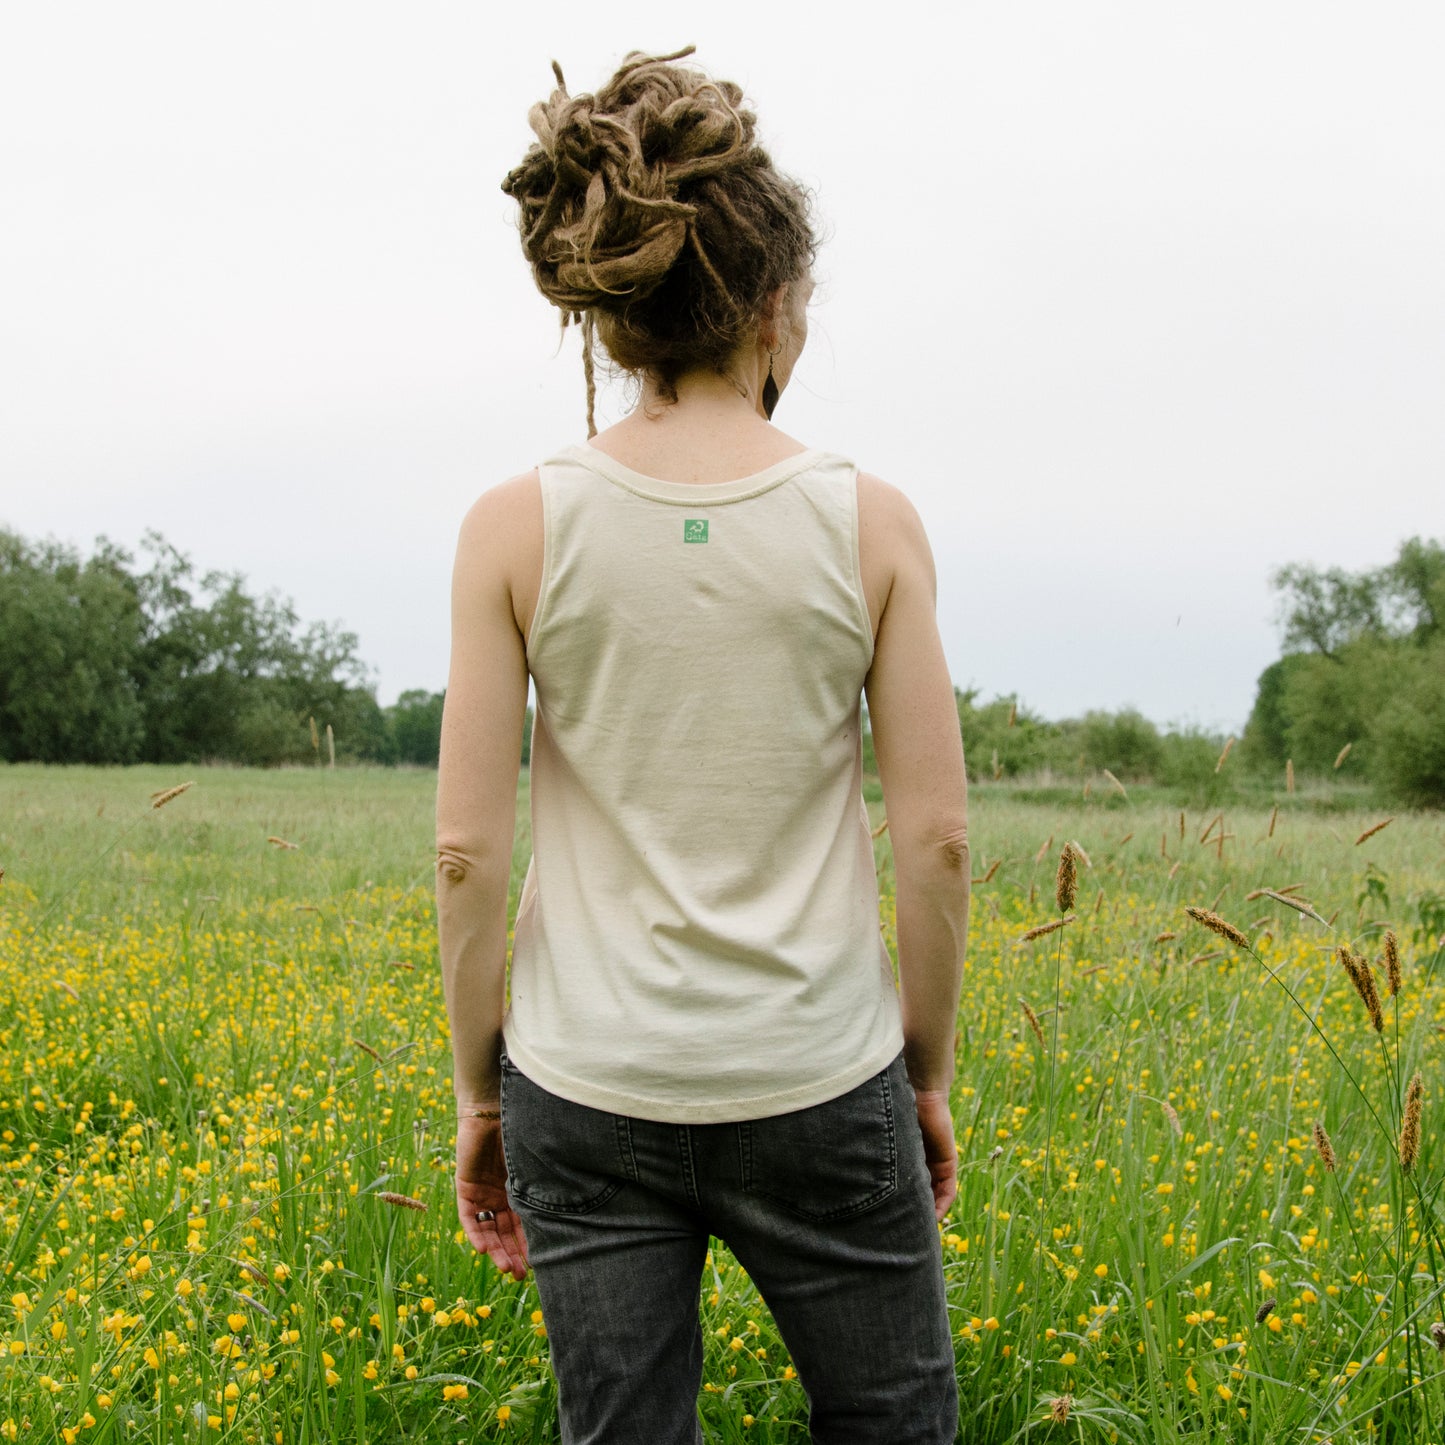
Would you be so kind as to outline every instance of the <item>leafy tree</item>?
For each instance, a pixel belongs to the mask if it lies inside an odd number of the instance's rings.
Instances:
[[[1390,795],[1412,804],[1445,805],[1445,551],[1441,542],[1413,537],[1402,543],[1394,562],[1359,574],[1295,564],[1277,570],[1272,580],[1282,594],[1284,656],[1261,675],[1243,749],[1250,763],[1275,766],[1292,757],[1297,770],[1331,774],[1341,749],[1350,743],[1349,772],[1365,775]]]
[[[1445,546],[1436,541],[1412,537],[1402,544],[1398,558],[1384,570],[1387,593],[1397,620],[1397,628],[1418,643],[1428,643],[1439,637],[1445,627]]]
[[[1289,564],[1276,570],[1270,581],[1282,595],[1282,615],[1285,651],[1312,650],[1337,663],[1341,649],[1349,642],[1365,634],[1383,632],[1383,579],[1379,571],[1353,574],[1337,568],[1321,571],[1307,564]]]
[[[144,733],[144,716],[131,666],[139,646],[143,623],[135,588],[125,569],[127,554],[102,540],[94,556],[83,562],[73,549],[53,541],[30,545],[12,531],[0,529],[0,758],[11,761],[112,763],[133,761],[140,755]]]
[[[392,750],[396,761],[434,767],[439,760],[441,725],[445,692],[434,693],[424,690],[410,690],[402,693],[395,704],[387,710],[387,725],[393,745]]]
[[[1427,647],[1402,649],[1392,667],[1387,686],[1383,688],[1372,734],[1375,774],[1390,793],[1409,804],[1419,806],[1445,805],[1445,637],[1438,637]]]
[[[60,543],[30,544],[11,532],[0,531],[0,758],[57,762],[201,761],[211,759],[268,764],[303,760],[311,755],[308,716],[333,727],[339,757],[372,757],[384,747],[386,728],[351,633],[327,622],[302,625],[292,602],[273,593],[254,596],[239,573],[210,572],[197,579],[190,561],[153,531],[141,543],[147,564],[139,571],[131,554],[101,538],[88,562]]]
[[[266,764],[304,761],[312,755],[308,718],[333,728],[338,757],[365,757],[375,753],[385,728],[356,651],[357,637],[335,625],[316,622],[303,627],[292,602],[272,592],[253,596],[240,573],[209,571],[196,580],[190,562],[152,531],[143,544],[153,559],[150,569],[137,580],[148,605],[149,632],[140,663],[147,718],[147,749],[154,760],[223,758]]]
[[[1280,593],[1284,652],[1314,651],[1339,663],[1343,647],[1364,637],[1389,637],[1424,642],[1437,635],[1445,621],[1445,545],[1414,536],[1401,544],[1396,560],[1382,567],[1353,573],[1337,568],[1322,571],[1307,564],[1287,564],[1272,573],[1271,583]]]
[[[1297,771],[1332,775],[1336,757],[1346,744],[1350,744],[1349,775],[1370,774],[1373,754],[1373,726],[1398,646],[1380,638],[1361,638],[1342,649],[1334,660],[1310,655],[1290,670],[1283,700],[1286,756],[1292,758]]]
[[[1314,663],[1314,654],[1290,653],[1270,664],[1259,676],[1255,701],[1240,744],[1241,763],[1256,772],[1281,770],[1291,756],[1289,734],[1289,715],[1285,706],[1291,677],[1297,671]]]
[[[396,761],[390,742],[386,712],[379,704],[370,685],[352,685],[345,688],[329,714],[337,741],[338,757],[382,763],[392,763]]]

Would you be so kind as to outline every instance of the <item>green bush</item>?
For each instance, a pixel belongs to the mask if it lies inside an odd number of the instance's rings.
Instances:
[[[1234,772],[1217,767],[1227,739],[1195,727],[1187,727],[1176,732],[1167,733],[1163,739],[1162,756],[1157,780],[1171,791],[1171,795],[1179,802],[1201,806],[1221,801],[1233,787]]]
[[[978,689],[955,689],[955,697],[969,778],[976,780],[1017,777],[1051,765],[1058,732],[1057,726],[1048,722],[1018,703],[1015,696],[1001,696],[981,705],[977,703]]]
[[[1410,806],[1445,806],[1445,639],[1428,647],[1403,649],[1390,673],[1390,682],[1375,716],[1371,739],[1375,772],[1391,796]]]
[[[1098,770],[1107,769],[1122,781],[1143,781],[1157,777],[1166,752],[1157,727],[1135,709],[1124,709],[1118,712],[1092,711],[1085,714],[1079,732],[1086,766]]]

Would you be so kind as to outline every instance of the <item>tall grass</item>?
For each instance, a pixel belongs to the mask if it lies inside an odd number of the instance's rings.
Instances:
[[[452,1203],[449,1054],[435,949],[430,875],[435,774],[333,769],[282,772],[4,769],[0,787],[0,1263],[5,1275],[0,1438],[178,1441],[556,1439],[556,1392],[533,1282],[505,1278],[462,1243]],[[1002,789],[974,789],[975,905],[958,1035],[959,1199],[941,1227],[966,1440],[1441,1440],[1440,1193],[1442,841],[1440,818],[1406,814],[1357,844],[1379,814],[1319,811],[1286,791],[1263,807],[1180,811],[1132,786],[1037,804]],[[765,1304],[722,1241],[713,1241],[700,1297],[707,1347],[700,1409],[709,1441],[804,1440],[807,1402]],[[1339,958],[1340,947],[1377,967],[1381,1030]],[[1065,839],[1081,846],[1070,910],[1061,913],[1058,864]],[[894,925],[890,844],[875,838],[889,941]],[[1192,905],[1241,931],[1243,948],[1184,912]],[[1399,991],[1388,993],[1387,928],[1399,940]],[[195,786],[156,811],[150,796],[194,776]],[[1024,934],[1071,911],[1075,921],[1029,943]],[[518,878],[527,853],[525,797],[519,815]]]

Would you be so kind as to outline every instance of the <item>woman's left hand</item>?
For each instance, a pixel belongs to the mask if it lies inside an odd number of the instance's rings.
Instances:
[[[460,1221],[469,1241],[478,1252],[489,1254],[498,1270],[510,1274],[519,1282],[525,1278],[528,1268],[527,1247],[521,1220],[511,1207],[506,1190],[506,1169],[500,1120],[464,1117],[457,1121],[456,1192]],[[493,1210],[494,1220],[480,1223],[476,1217],[479,1210]]]

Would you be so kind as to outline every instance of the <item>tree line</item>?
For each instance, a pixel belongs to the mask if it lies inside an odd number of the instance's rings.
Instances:
[[[982,704],[976,690],[955,692],[970,778],[976,781],[1052,774],[1070,778],[1111,773],[1122,783],[1154,783],[1195,798],[1224,788],[1220,773],[1282,788],[1286,780],[1328,777],[1364,782],[1379,797],[1415,806],[1445,806],[1445,547],[1417,536],[1402,543],[1393,562],[1358,573],[1294,563],[1278,568],[1269,579],[1279,598],[1283,653],[1258,679],[1255,702],[1239,743],[1224,734],[1192,728],[1162,730],[1135,710],[1089,712],[1081,718],[1050,722],[1005,696]]]
[[[257,595],[238,572],[209,571],[198,576],[191,562],[154,530],[146,533],[138,556],[101,538],[88,559],[60,541],[33,542],[0,527],[0,760],[54,763],[221,762],[267,766],[311,760],[314,740],[330,725],[337,759],[386,763],[436,763],[443,694],[413,690],[389,707],[379,706],[353,633],[329,623],[302,623],[292,602],[273,593]]]
[[[196,573],[190,561],[154,531],[146,532],[138,557],[101,537],[89,558],[57,541],[32,542],[0,527],[0,760],[60,763],[216,762],[270,766],[311,760],[317,731],[331,726],[338,760],[435,765],[445,693],[413,689],[387,707],[379,706],[354,634],[332,623],[302,623],[291,601],[271,593],[257,596],[238,572]],[[1270,578],[1280,598],[1283,654],[1259,678],[1254,706],[1229,766],[1257,780],[1333,775],[1366,780],[1379,795],[1415,805],[1445,805],[1445,546],[1416,536],[1386,566],[1357,573],[1289,563]],[[970,777],[976,781],[1111,773],[1120,784],[1153,783],[1195,796],[1214,789],[1232,740],[1204,729],[1161,729],[1133,708],[1050,722],[1009,696],[986,702],[972,689],[955,691]]]
[[[1282,597],[1283,656],[1263,672],[1242,744],[1249,760],[1261,767],[1292,766],[1315,774],[1333,770],[1344,748],[1350,764],[1389,796],[1407,804],[1445,806],[1445,545],[1415,536],[1402,543],[1394,560],[1382,567],[1355,572],[1293,564],[1278,569],[1271,581]]]

